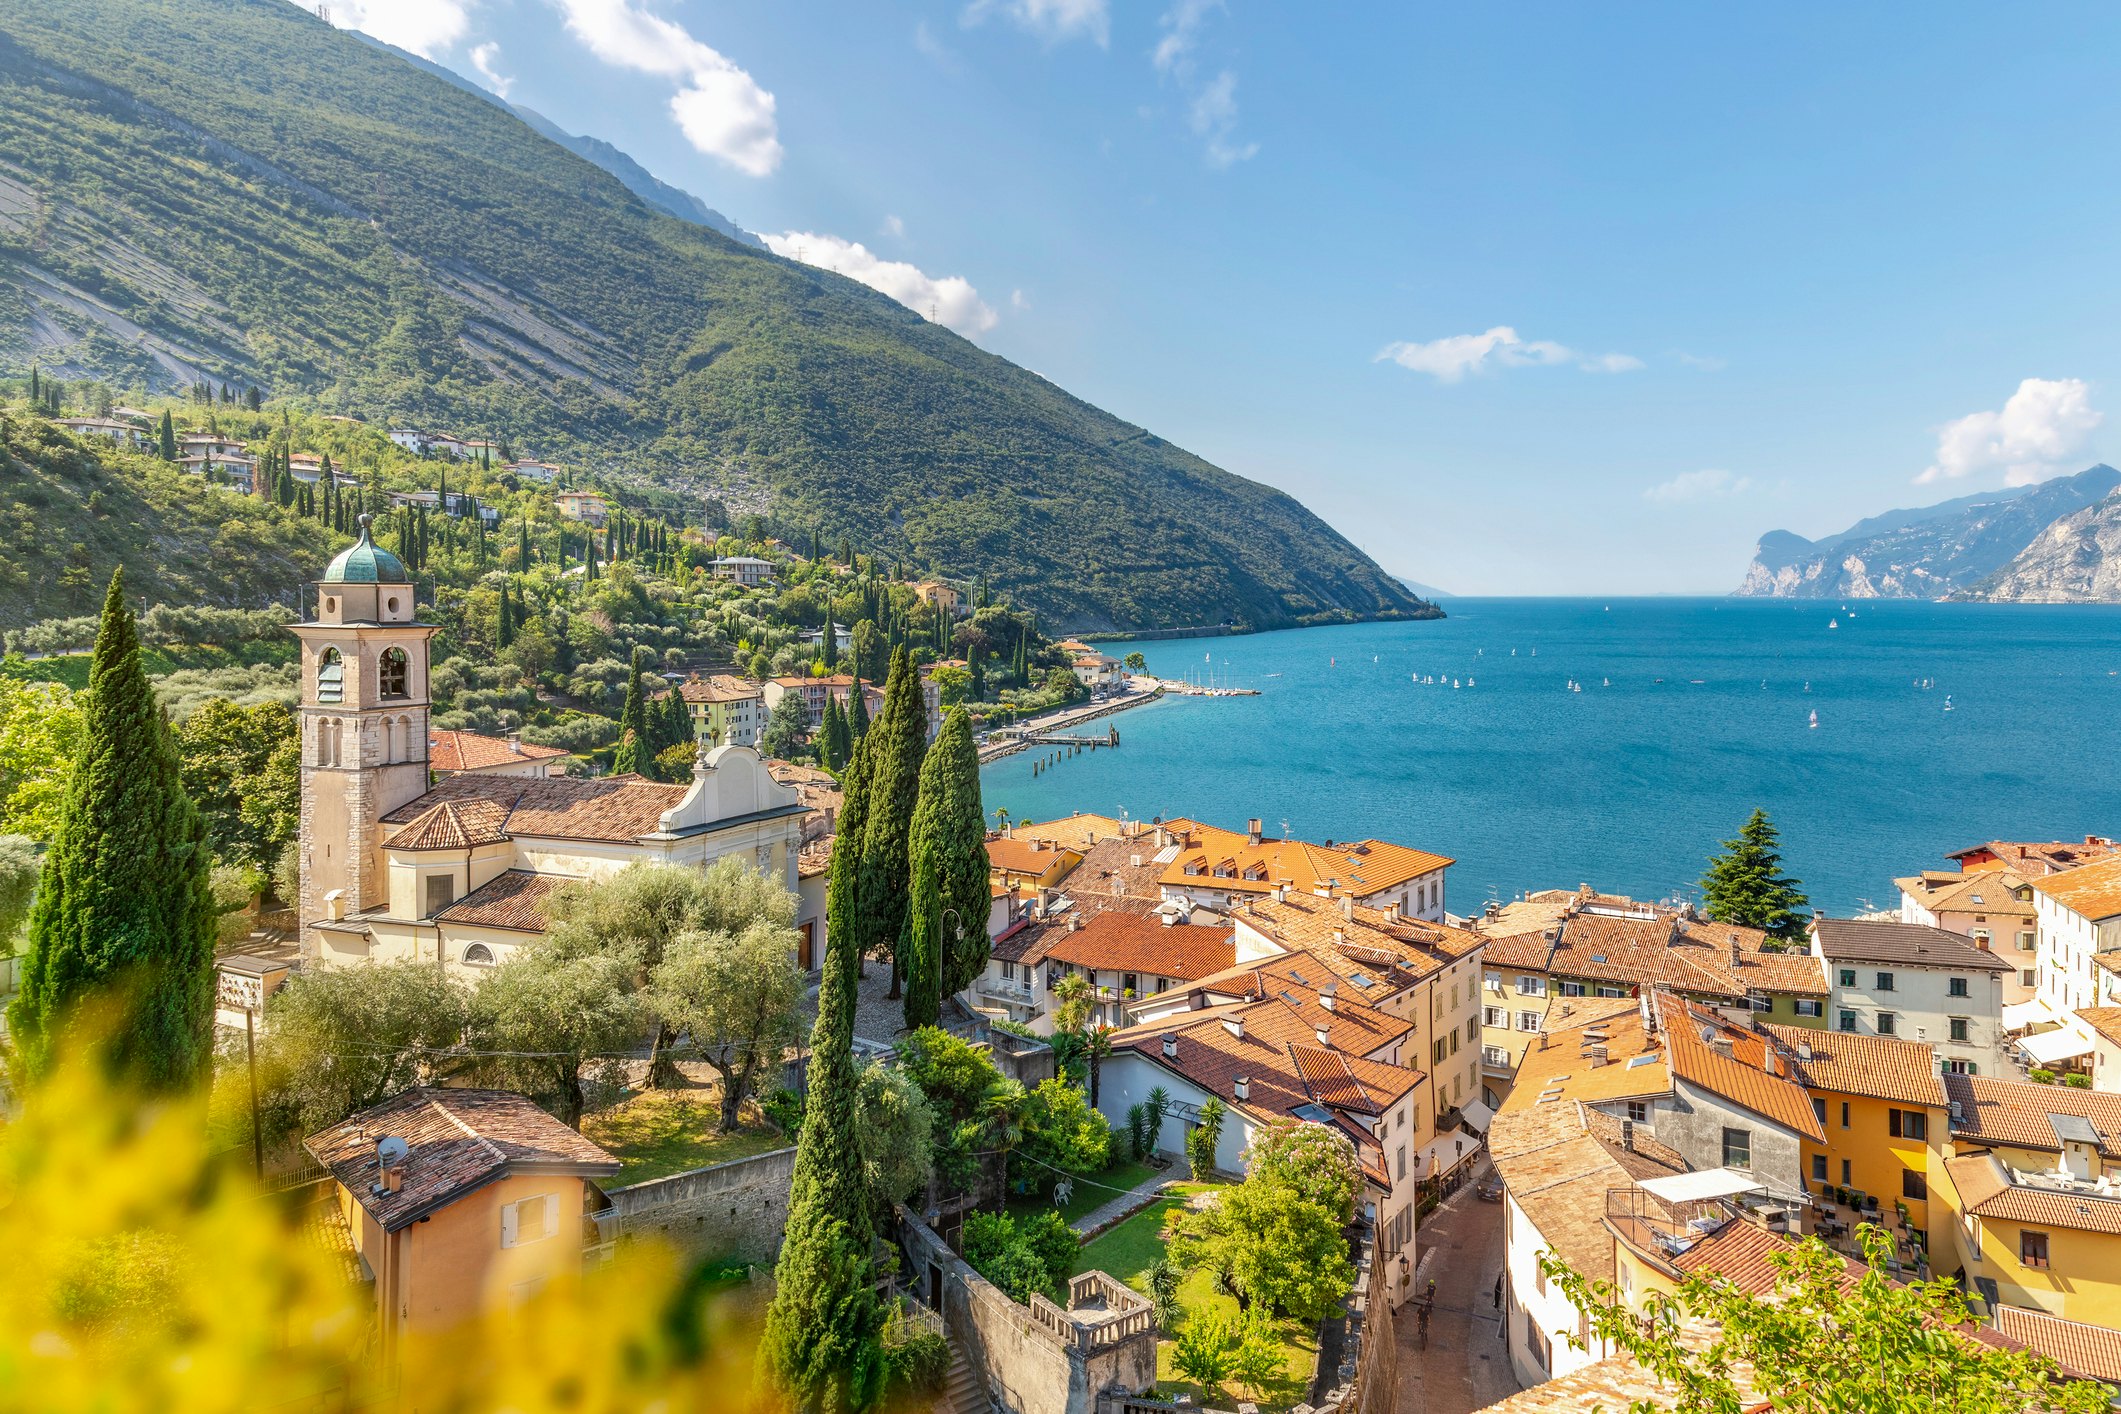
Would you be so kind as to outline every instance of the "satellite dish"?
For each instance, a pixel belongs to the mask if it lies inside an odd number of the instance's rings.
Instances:
[[[393,1136],[385,1136],[377,1142],[376,1151],[379,1168],[387,1170],[403,1165],[409,1156],[409,1146],[404,1139]]]

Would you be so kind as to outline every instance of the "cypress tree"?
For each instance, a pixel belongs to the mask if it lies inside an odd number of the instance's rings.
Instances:
[[[850,692],[848,712],[848,735],[851,760],[852,750],[866,737],[870,724],[866,701],[866,692],[862,680],[857,676]]]
[[[825,622],[821,644],[821,656],[828,674],[835,672],[838,663],[837,630],[832,617],[829,612]]]
[[[984,654],[976,645],[969,651],[969,700],[975,702],[984,701],[986,694],[985,685]]]
[[[892,999],[901,997],[902,970],[899,945],[906,925],[910,832],[925,745],[924,710],[918,676],[909,652],[903,646],[895,653],[886,688],[885,705],[869,736],[873,793],[863,838],[862,903],[869,929],[868,948],[889,947],[893,957]]]
[[[619,720],[620,734],[613,765],[614,772],[620,774],[634,772],[652,776],[654,768],[652,745],[649,740],[646,707],[642,684],[639,655],[636,650],[630,661],[627,691]]]
[[[497,612],[496,643],[497,648],[505,649],[512,644],[514,636],[513,612],[508,581],[504,578],[500,586]]]
[[[41,873],[20,992],[10,1010],[9,1023],[29,1073],[48,1071],[75,1002],[105,986],[114,987],[119,1008],[110,1038],[112,1054],[143,1086],[160,1091],[184,1090],[204,1078],[211,1066],[212,963],[217,913],[209,888],[211,858],[205,822],[182,788],[174,744],[138,655],[138,638],[119,570],[113,574],[104,603],[85,702],[82,738],[59,823]]]
[[[759,1380],[805,1412],[847,1414],[874,1406],[882,1393],[881,1313],[874,1298],[872,1252],[875,1236],[856,1130],[855,1108],[859,1079],[852,1052],[861,932],[861,852],[847,846],[866,832],[868,774],[866,754],[858,748],[846,775],[827,897],[827,935],[816,1023],[812,1030],[807,1102],[799,1135],[786,1229],[776,1265],[775,1292],[757,1348]]]
[[[163,461],[173,463],[177,461],[179,455],[171,413],[165,409],[161,419],[158,440],[158,453]]]
[[[1714,921],[1762,929],[1771,936],[1787,941],[1802,940],[1809,926],[1808,901],[1797,880],[1782,875],[1778,833],[1763,810],[1755,809],[1737,837],[1723,842],[1725,852],[1710,859],[1710,867],[1701,882],[1709,918]]]
[[[33,404],[41,402],[43,397],[40,370],[33,361],[30,378],[30,398]]]
[[[690,709],[674,684],[664,699],[664,726],[662,742],[664,748],[691,742],[696,735]]]
[[[525,516],[519,525],[519,571],[526,573],[530,570],[531,554],[531,543],[527,516]]]
[[[961,706],[949,714],[920,771],[918,800],[911,824],[908,919],[904,947],[906,955],[904,1013],[908,1029],[937,1024],[941,1000],[968,987],[986,965],[989,948],[987,920],[991,897],[977,758],[969,716]]]

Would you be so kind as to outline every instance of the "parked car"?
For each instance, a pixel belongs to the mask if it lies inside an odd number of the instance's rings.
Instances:
[[[1501,1202],[1504,1195],[1504,1183],[1498,1174],[1491,1173],[1479,1183],[1477,1193],[1480,1200],[1486,1202]]]

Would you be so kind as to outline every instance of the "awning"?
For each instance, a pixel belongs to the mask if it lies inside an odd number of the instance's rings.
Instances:
[[[1639,1187],[1668,1202],[1692,1202],[1764,1191],[1764,1185],[1751,1175],[1727,1168],[1719,1168],[1704,1171],[1683,1173],[1641,1181]]]
[[[2089,1054],[2094,1050],[2094,1042],[2090,1036],[2072,1027],[2063,1028],[2018,1038],[2014,1044],[2031,1059],[2044,1065],[2059,1060],[2070,1059]]]
[[[1464,1104],[1460,1110],[1461,1121],[1476,1132],[1485,1135],[1494,1116],[1492,1111],[1483,1101],[1475,1100]]]
[[[2035,997],[2023,1002],[2005,1005],[2001,1011],[2001,1022],[2007,1031],[2025,1030],[2035,1026],[2057,1026],[2065,1021],[2044,998]]]
[[[1443,1136],[1423,1148],[1414,1177],[1422,1180],[1438,1178],[1448,1174],[1474,1157],[1483,1147],[1480,1140],[1460,1132]]]

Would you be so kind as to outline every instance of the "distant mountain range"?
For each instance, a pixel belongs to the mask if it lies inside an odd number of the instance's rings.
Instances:
[[[1398,576],[1399,581],[1403,586],[1422,600],[1432,602],[1457,596],[1406,576]]]
[[[1927,507],[1896,510],[1862,520],[1845,531],[1814,541],[1782,529],[1763,534],[1738,595],[1805,598],[1921,598],[2026,599],[2058,597],[2060,583],[2107,584],[2109,596],[2118,570],[2102,575],[2078,563],[2073,570],[2052,564],[2053,548],[2021,569],[2019,562],[2049,540],[2049,531],[2097,506],[2121,487],[2121,473],[2104,464],[2031,486],[1973,494]],[[2086,544],[2099,545],[2099,533],[2092,529],[2089,540],[2073,539],[2068,553],[2082,559]]]
[[[2121,492],[2113,493],[2095,504],[2058,519],[2043,530],[2004,570],[1956,597],[2001,602],[2121,603]]]

